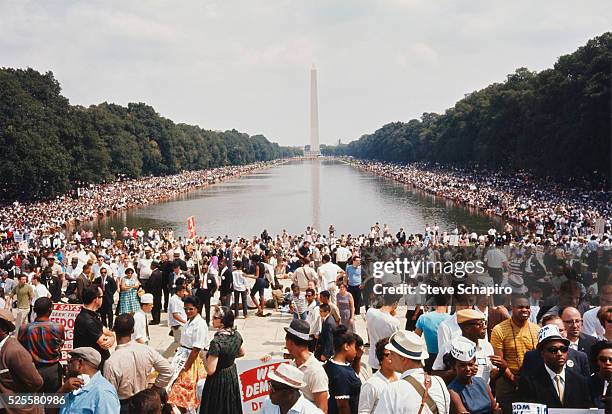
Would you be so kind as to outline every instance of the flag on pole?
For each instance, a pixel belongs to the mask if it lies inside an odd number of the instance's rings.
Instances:
[[[194,216],[190,216],[187,220],[187,228],[189,233],[189,237],[192,238],[196,237],[195,219]]]

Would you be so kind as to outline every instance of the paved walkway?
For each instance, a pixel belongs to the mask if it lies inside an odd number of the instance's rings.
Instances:
[[[250,309],[248,319],[243,319],[241,315],[236,321],[236,325],[244,340],[244,345],[246,353],[244,359],[257,359],[266,354],[270,354],[274,357],[282,357],[281,351],[285,345],[285,332],[283,328],[288,326],[292,318],[291,314],[276,312],[271,308],[265,311],[273,314],[269,317],[264,318],[255,316],[255,311]],[[172,337],[168,335],[169,331],[167,324],[167,313],[162,313],[162,321],[160,325],[150,326],[151,341],[150,345],[162,353],[169,346],[173,339]],[[362,315],[355,317],[355,323],[357,332],[364,340],[364,342],[368,342],[364,317],[363,308],[362,309]],[[401,306],[398,310],[398,315],[405,315],[405,307]],[[405,318],[400,318],[402,328],[405,323]],[[211,328],[210,336],[214,335],[214,331]]]

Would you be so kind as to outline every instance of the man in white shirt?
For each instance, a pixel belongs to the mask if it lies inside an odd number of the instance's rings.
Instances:
[[[484,258],[485,263],[486,263],[489,275],[493,278],[495,284],[500,284],[503,279],[503,272],[508,266],[508,260],[506,256],[502,251],[498,249],[496,245],[492,245],[487,251]]]
[[[182,299],[188,295],[187,287],[184,285],[180,285],[177,289],[174,295],[170,298],[168,308],[168,325],[172,331],[173,341],[162,355],[167,358],[173,355],[180,344],[181,334],[180,328],[187,322],[187,317],[184,309],[184,305]]]
[[[109,273],[111,269],[109,265],[105,263],[105,257],[101,254],[97,256],[97,262],[92,265],[92,269],[96,278],[101,276],[100,275],[100,269],[105,268],[106,268]]]
[[[438,328],[438,350],[442,349],[446,343],[450,343],[453,339],[461,335],[461,329],[457,322],[457,313],[464,309],[471,309],[471,306],[466,304],[457,304],[455,307],[456,312],[450,317],[441,322]]]
[[[329,392],[329,384],[327,375],[322,365],[308,349],[310,338],[310,326],[305,320],[293,319],[288,328],[284,328],[286,332],[285,343],[287,349],[293,358],[290,364],[297,367],[304,375],[305,386],[301,388],[305,398],[313,403],[324,412],[327,412]]]
[[[346,247],[346,243],[342,242],[340,246],[336,250],[336,264],[341,268],[346,271],[346,266],[349,260],[352,256],[352,252]]]
[[[334,305],[336,303],[337,287],[337,283],[336,283],[338,276],[345,274],[341,267],[331,261],[331,257],[327,254],[322,256],[322,265],[319,267],[318,272],[319,279],[321,283],[319,287],[320,291],[326,290],[330,292],[331,301]]]
[[[305,397],[300,391],[301,387],[305,386],[304,375],[298,368],[283,362],[273,371],[269,375],[270,382],[269,395],[265,400],[262,407],[262,414],[279,414],[283,413],[300,414],[320,414],[324,413]]]
[[[366,323],[370,346],[368,358],[368,363],[373,370],[379,369],[380,367],[376,352],[375,344],[381,339],[390,337],[394,333],[400,330],[400,321],[394,316],[398,305],[398,299],[393,295],[383,295],[383,305],[380,309],[370,308],[366,314]]]
[[[153,295],[148,293],[141,296],[140,301],[140,309],[134,313],[134,332],[132,336],[132,340],[139,343],[144,344],[148,344],[150,339],[148,323],[148,315],[151,311],[153,307]]]
[[[369,414],[373,413],[381,394],[385,391],[389,384],[398,380],[398,376],[392,368],[390,356],[391,352],[385,348],[389,341],[387,337],[375,343],[375,353],[380,369],[370,377],[367,381],[363,383],[359,397],[358,414]]]
[[[148,280],[152,273],[151,264],[153,260],[152,255],[152,250],[148,245],[144,250],[144,257],[140,258],[138,262],[139,276],[140,282],[143,284]]]
[[[402,330],[394,334],[385,348],[390,351],[391,365],[394,371],[401,372],[400,380],[389,384],[380,397],[379,402],[374,411],[375,414],[413,414],[418,412],[421,405],[422,397],[411,381],[417,382],[423,388],[427,380],[430,384],[428,392],[430,403],[435,405],[439,414],[448,414],[450,410],[450,397],[444,382],[440,377],[427,375],[423,369],[423,361],[429,357],[424,339],[414,332]],[[427,413],[431,412],[427,404],[422,413]]]
[[[318,304],[316,300],[316,294],[314,290],[310,288],[306,290],[305,299],[306,297],[306,320],[310,326],[310,335],[316,338],[318,337],[321,331],[321,319]]]
[[[50,293],[45,285],[41,283],[40,278],[40,276],[37,275],[33,276],[31,284],[32,284],[34,295],[30,305],[34,306],[35,301],[39,298],[44,297],[51,298],[51,294]]]
[[[236,261],[234,264],[235,269],[232,273],[233,282],[234,304],[234,312],[235,318],[238,318],[238,315],[240,299],[242,300],[243,315],[245,319],[248,317],[247,296],[247,283],[246,278],[242,270],[242,261]]]

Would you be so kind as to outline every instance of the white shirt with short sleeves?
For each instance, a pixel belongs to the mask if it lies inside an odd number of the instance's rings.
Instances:
[[[147,343],[149,342],[149,338],[146,331],[147,325],[147,318],[146,313],[141,310],[139,310],[134,313],[133,319],[134,317],[134,332],[131,339],[135,341],[139,339],[143,339]]]
[[[181,335],[180,346],[190,349],[194,348],[207,349],[209,345],[208,331],[208,327],[205,320],[198,314],[191,320],[181,327]]]
[[[381,339],[389,337],[394,333],[400,329],[400,324],[399,320],[390,314],[374,308],[370,308],[366,314],[367,333],[370,339],[370,345],[368,359],[369,366],[374,369],[380,369],[380,364],[375,354],[376,348],[376,343]]]
[[[362,385],[359,398],[358,414],[369,414],[373,412],[378,403],[380,396],[391,382],[379,371],[378,371]]]
[[[330,261],[330,262],[324,264],[319,267],[318,272],[319,277],[324,281],[324,285],[320,287],[320,290],[327,290],[330,284],[333,286],[336,282],[337,274],[343,270],[339,266],[335,264]]]
[[[188,320],[186,314],[184,310],[184,304],[181,298],[175,294],[171,296],[168,307],[168,325],[171,327],[177,326],[181,326],[184,324],[173,317],[173,313],[178,313],[184,320]]]
[[[242,270],[236,270],[232,272],[233,280],[233,290],[238,292],[242,292],[245,291],[247,286],[247,282]]]
[[[316,393],[329,391],[329,386],[328,377],[323,367],[322,363],[315,358],[313,353],[301,366],[297,367],[304,375],[304,381],[306,385],[301,390],[305,398],[314,403],[314,394]],[[290,361],[293,366],[297,366],[294,360]]]

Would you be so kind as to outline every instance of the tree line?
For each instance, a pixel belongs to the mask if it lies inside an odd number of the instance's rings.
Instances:
[[[271,160],[303,154],[301,149],[280,146],[261,135],[250,136],[235,130],[221,132],[208,130],[193,125],[177,124],[155,112],[154,108],[143,103],[131,103],[126,107],[106,102],[88,107],[70,105],[68,99],[61,95],[61,87],[52,72],[43,73],[30,69],[0,68],[0,141],[3,145],[0,154],[0,201],[24,201],[48,198],[66,192],[83,183],[101,183],[121,177],[136,178],[148,175],[167,175],[186,171]]]
[[[413,119],[407,122],[393,122],[346,145],[322,147],[322,153],[329,155],[348,155],[360,158],[402,163],[407,162],[426,161],[457,166],[513,171],[524,170],[539,176],[604,186],[608,185],[611,172],[611,93],[612,33],[608,32],[589,41],[573,53],[559,57],[553,68],[537,72],[522,68],[507,76],[505,81],[468,94],[443,114],[424,113],[420,119]]]

